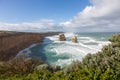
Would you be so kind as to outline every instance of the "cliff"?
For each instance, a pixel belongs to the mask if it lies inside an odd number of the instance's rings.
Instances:
[[[23,49],[29,46],[34,43],[42,43],[44,38],[44,37],[53,35],[58,34],[59,34],[59,32],[55,32],[41,33],[30,33],[16,32],[2,31],[0,31],[0,61],[7,61],[15,57],[18,52]]]

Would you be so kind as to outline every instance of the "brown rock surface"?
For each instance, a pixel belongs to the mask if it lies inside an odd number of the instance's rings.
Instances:
[[[59,41],[66,41],[66,38],[64,34],[60,34],[59,37]]]

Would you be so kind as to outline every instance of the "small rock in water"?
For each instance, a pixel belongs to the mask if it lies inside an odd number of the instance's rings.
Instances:
[[[59,41],[66,41],[66,38],[64,34],[60,34],[59,37]]]
[[[73,35],[75,36],[72,36],[72,42],[77,43],[77,36]]]

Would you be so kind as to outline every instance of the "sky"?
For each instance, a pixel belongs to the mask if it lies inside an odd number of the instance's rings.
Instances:
[[[119,4],[120,6],[120,0],[0,0],[0,30],[19,31],[27,31],[32,32],[30,31],[41,32],[56,31],[75,32],[120,32],[120,9]]]

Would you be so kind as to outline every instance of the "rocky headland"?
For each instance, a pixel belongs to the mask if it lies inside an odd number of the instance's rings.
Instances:
[[[44,38],[44,37],[49,36],[56,35],[60,33],[61,32],[54,32],[40,33],[32,33],[18,32],[4,31],[0,31],[0,61],[7,61],[14,58],[17,54],[19,51],[24,49],[32,44],[37,43],[42,43]]]

